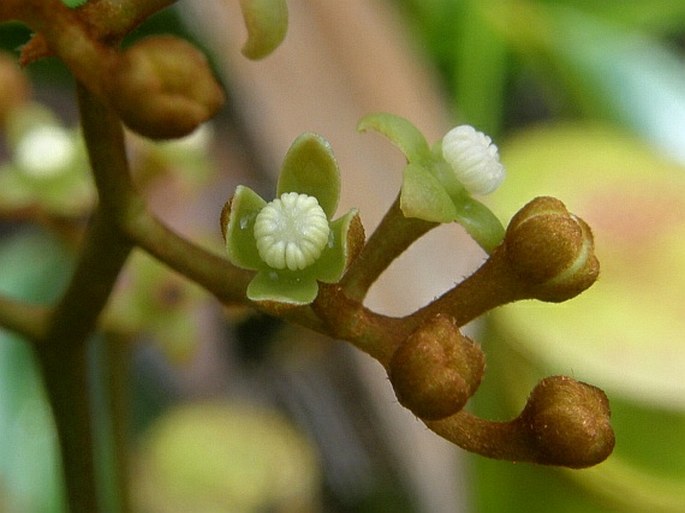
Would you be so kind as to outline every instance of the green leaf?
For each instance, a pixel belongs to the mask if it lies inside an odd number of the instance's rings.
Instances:
[[[253,301],[270,301],[295,305],[304,305],[312,303],[318,294],[318,284],[312,274],[306,270],[295,272],[287,271],[265,270],[259,271],[248,286],[247,297]]]
[[[401,150],[409,162],[414,163],[425,163],[429,161],[431,156],[429,145],[421,132],[409,121],[401,117],[386,113],[376,113],[368,115],[361,119],[357,127],[358,131],[365,131],[372,129],[382,134]]]
[[[413,217],[433,222],[444,223],[454,221],[456,217],[456,210],[453,202],[440,181],[423,166],[411,163],[405,166],[400,201],[400,206],[405,217]]]
[[[246,269],[255,270],[262,267],[263,263],[257,249],[253,231],[256,217],[266,203],[259,195],[249,188],[244,186],[238,186],[231,202],[231,208],[226,229],[226,247],[229,259],[234,265]]]
[[[306,194],[316,198],[329,219],[333,216],[338,204],[340,192],[340,175],[338,166],[329,143],[322,137],[313,133],[304,133],[293,142],[284,159],[277,187],[277,193],[278,197],[287,192],[296,192]]]
[[[456,210],[456,221],[463,226],[472,238],[489,254],[501,243],[504,237],[505,230],[498,218],[494,215],[490,209],[470,196],[465,194],[461,201],[455,204]]]
[[[248,38],[242,49],[242,54],[251,59],[260,59],[265,57],[278,47],[285,37],[288,25],[288,12],[286,0],[240,0],[240,5],[248,34]]]
[[[320,281],[328,283],[334,283],[340,280],[346,268],[348,255],[347,236],[350,225],[353,220],[358,214],[357,210],[353,209],[342,217],[330,223],[331,232],[328,246],[314,265],[317,279]]]

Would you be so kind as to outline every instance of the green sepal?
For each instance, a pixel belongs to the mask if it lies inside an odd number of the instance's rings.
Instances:
[[[234,196],[231,201],[229,217],[225,232],[226,236],[226,247],[229,260],[235,265],[241,268],[251,270],[257,270],[263,261],[259,255],[253,231],[256,218],[258,214],[267,204],[258,194],[248,187],[244,186],[238,186]]]
[[[248,285],[247,298],[253,301],[269,301],[294,305],[304,305],[312,303],[318,294],[318,285],[316,280],[308,270],[294,272],[268,269],[259,271]]]
[[[342,217],[330,223],[330,232],[328,245],[314,265],[316,278],[320,281],[327,283],[335,283],[340,280],[347,266],[348,254],[348,233],[351,223],[358,214],[357,209],[351,209]]]
[[[426,163],[430,160],[431,156],[430,148],[423,134],[410,122],[406,119],[398,116],[386,113],[374,113],[366,116],[361,119],[357,127],[358,131],[365,131],[372,129],[382,134],[401,150],[409,162],[416,163]]]
[[[266,57],[278,47],[285,37],[288,25],[288,12],[286,0],[240,0],[240,5],[245,24],[248,32],[248,38],[241,51],[247,58],[255,60]]]
[[[489,208],[465,193],[454,205],[456,212],[456,221],[466,229],[467,233],[489,254],[501,243],[504,237],[505,230],[500,221]]]
[[[455,205],[442,184],[428,169],[421,165],[409,163],[404,170],[402,187],[400,197],[400,207],[405,217],[417,218],[432,222],[445,223],[454,221],[457,217]]]
[[[277,186],[277,197],[287,192],[295,192],[315,197],[329,219],[333,216],[338,204],[341,186],[339,168],[329,143],[322,137],[313,133],[304,133],[295,140],[290,147],[284,159]]]

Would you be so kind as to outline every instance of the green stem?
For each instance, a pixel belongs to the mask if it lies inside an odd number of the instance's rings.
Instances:
[[[351,299],[357,301],[362,301],[373,284],[387,267],[414,242],[438,224],[414,218],[406,218],[400,208],[400,201],[398,196],[368,241],[357,259],[353,262],[340,283],[346,295]]]
[[[48,396],[53,410],[62,457],[68,503],[71,513],[91,513],[99,511],[93,440],[93,415],[89,392],[90,386],[88,371],[88,340],[109,297],[118,276],[132,248],[132,244],[120,234],[116,222],[116,211],[106,179],[111,174],[128,174],[120,123],[114,116],[83,88],[79,86],[79,104],[81,109],[82,123],[93,171],[100,194],[100,204],[90,224],[75,272],[66,291],[58,304],[41,344],[37,346],[38,358],[42,368]]]
[[[37,351],[55,421],[62,457],[67,497],[71,513],[92,513],[98,511],[98,488],[96,479],[93,440],[93,422],[89,391],[90,387],[88,372],[88,340],[105,305],[120,271],[131,249],[131,245],[119,236],[109,220],[98,210],[86,235],[85,244],[74,275],[65,293],[56,308],[44,338],[38,344]]]
[[[224,304],[247,304],[246,289],[253,273],[235,267],[226,259],[208,251],[177,234],[144,209],[128,216],[124,228],[127,234],[137,245],[162,262],[197,283],[217,297]]]
[[[114,334],[107,334],[104,338],[105,353],[104,362],[104,378],[103,382],[107,391],[106,404],[108,411],[106,417],[111,420],[113,469],[115,489],[113,491],[116,497],[120,513],[132,513],[133,509],[128,485],[129,481],[128,476],[130,417],[130,380],[131,348],[132,341],[127,337]]]

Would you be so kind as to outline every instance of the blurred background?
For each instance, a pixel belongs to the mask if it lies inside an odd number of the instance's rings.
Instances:
[[[248,61],[239,53],[245,34],[237,1],[182,1],[142,25],[125,43],[156,32],[173,32],[193,40],[207,52],[227,92],[228,105],[216,120],[185,140],[154,145],[131,135],[128,140],[135,177],[156,212],[179,232],[220,252],[219,212],[238,184],[247,184],[265,197],[272,196],[280,162],[293,139],[303,131],[317,131],[331,142],[344,177],[340,211],[358,206],[368,234],[397,195],[404,158],[381,137],[356,133],[357,120],[371,111],[387,111],[409,118],[434,143],[453,125],[468,123],[494,137],[509,175],[501,188],[486,201],[505,224],[515,211],[536,195],[555,195],[593,227],[602,268],[601,280],[582,296],[562,305],[519,304],[497,309],[468,330],[485,348],[488,364],[486,378],[469,406],[491,419],[507,419],[519,412],[532,385],[547,374],[565,374],[604,388],[611,400],[617,438],[615,455],[594,469],[572,471],[486,460],[467,454],[437,437],[398,404],[381,367],[347,346],[248,311],[223,309],[204,293],[140,253],[131,258],[93,345],[94,401],[99,415],[98,440],[104,455],[112,444],[106,404],[121,391],[108,386],[107,365],[122,361],[105,348],[115,343],[129,359],[128,402],[117,418],[130,432],[131,490],[135,512],[511,513],[549,512],[580,513],[685,512],[685,242],[685,3],[681,0],[348,0],[289,0],[290,24],[285,43],[264,61]],[[48,58],[26,69],[32,83],[21,112],[5,123],[0,172],[0,291],[13,297],[47,302],[57,297],[69,278],[80,234],[95,199],[79,141],[72,79],[58,62]],[[8,333],[0,331],[0,512],[64,512],[58,461],[50,416],[28,346]],[[424,238],[399,259],[371,290],[368,305],[390,315],[411,312],[471,273],[485,256],[458,226],[444,226]],[[10,59],[30,35],[24,27],[0,25],[0,42]],[[102,489],[108,511],[117,512],[121,501],[113,490]],[[105,477],[113,465],[103,456],[100,469]],[[47,126],[47,137],[29,138]]]

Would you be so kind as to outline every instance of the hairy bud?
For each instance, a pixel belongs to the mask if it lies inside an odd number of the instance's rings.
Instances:
[[[604,392],[593,386],[562,376],[554,376],[543,379],[533,390],[519,419],[523,422],[536,442],[540,454],[539,463],[559,465],[575,468],[591,466],[607,458],[612,451],[615,443],[615,436],[611,427],[609,402]]]
[[[112,80],[108,90],[111,103],[127,126],[145,136],[155,139],[177,138],[187,135],[214,115],[224,102],[224,94],[214,77],[205,57],[199,50],[184,40],[169,36],[154,36],[140,41],[123,53],[114,65]]]
[[[549,301],[563,301],[577,295],[595,282],[599,272],[599,263],[594,253],[594,240],[589,226],[581,219],[569,213],[561,201],[550,197],[540,197],[533,200],[525,206],[512,218],[505,235],[505,249],[508,262],[518,277],[534,287],[538,299]]]
[[[461,410],[479,385],[484,369],[484,356],[479,347],[461,333],[453,320],[443,315],[438,315],[416,330],[394,353],[389,366],[389,376],[399,402],[419,417],[428,420],[437,420],[451,415]]]

